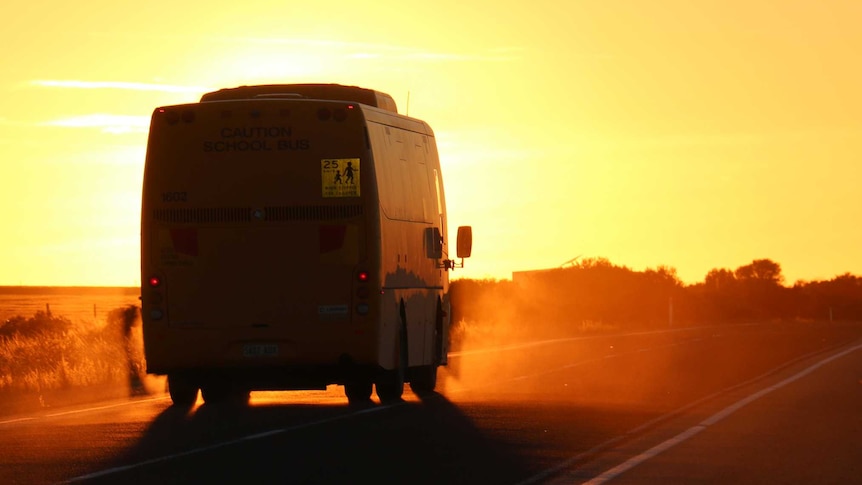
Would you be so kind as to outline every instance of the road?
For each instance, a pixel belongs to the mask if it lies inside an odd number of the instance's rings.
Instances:
[[[191,410],[176,410],[165,395],[108,402],[0,418],[0,483],[503,483],[741,483],[844,483],[862,480],[862,412],[862,324],[781,324],[777,323],[661,330],[504,345],[452,354],[450,367],[441,373],[440,393],[421,399],[407,391],[401,404],[349,406],[338,386],[324,392],[254,393],[249,407],[198,405]]]

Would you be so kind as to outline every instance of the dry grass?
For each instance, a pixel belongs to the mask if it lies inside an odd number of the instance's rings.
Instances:
[[[59,396],[81,390],[110,389],[137,392],[143,391],[141,384],[145,368],[139,312],[136,306],[124,306],[109,312],[103,322],[73,323],[68,318],[41,311],[28,318],[17,316],[0,323],[0,400],[9,402],[20,401],[28,397],[37,397],[40,404],[45,405],[46,396],[62,400]]]

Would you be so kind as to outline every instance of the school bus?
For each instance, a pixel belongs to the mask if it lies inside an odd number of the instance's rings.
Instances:
[[[399,114],[391,96],[369,89],[334,84],[244,85],[207,93],[196,103],[159,107],[152,113],[144,172],[141,225],[142,314],[147,372],[167,376],[170,395],[176,406],[193,405],[200,389],[204,402],[247,399],[252,390],[312,390],[342,384],[349,402],[370,400],[373,386],[380,401],[400,400],[406,381],[417,394],[435,390],[438,366],[447,364],[449,322],[448,273],[472,253],[471,226],[458,227],[454,257],[450,255],[443,181],[433,132],[427,123]]]

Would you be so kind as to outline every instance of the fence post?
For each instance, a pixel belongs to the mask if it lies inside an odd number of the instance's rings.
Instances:
[[[669,327],[673,327],[673,301],[672,297],[669,297]]]

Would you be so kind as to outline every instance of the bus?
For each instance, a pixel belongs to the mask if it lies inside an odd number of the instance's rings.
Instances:
[[[370,401],[373,388],[381,402],[400,401],[406,382],[416,394],[434,392],[439,366],[447,365],[450,319],[448,272],[462,266],[472,247],[472,227],[459,227],[453,249],[449,239],[443,181],[433,130],[423,121],[398,114],[393,98],[375,90],[335,84],[244,85],[207,93],[196,103],[158,107],[152,113],[143,178],[141,228],[142,317],[147,373],[167,376],[169,393],[175,406],[192,406],[200,391],[204,402],[246,400],[254,390],[321,390],[341,384],[349,402]]]

